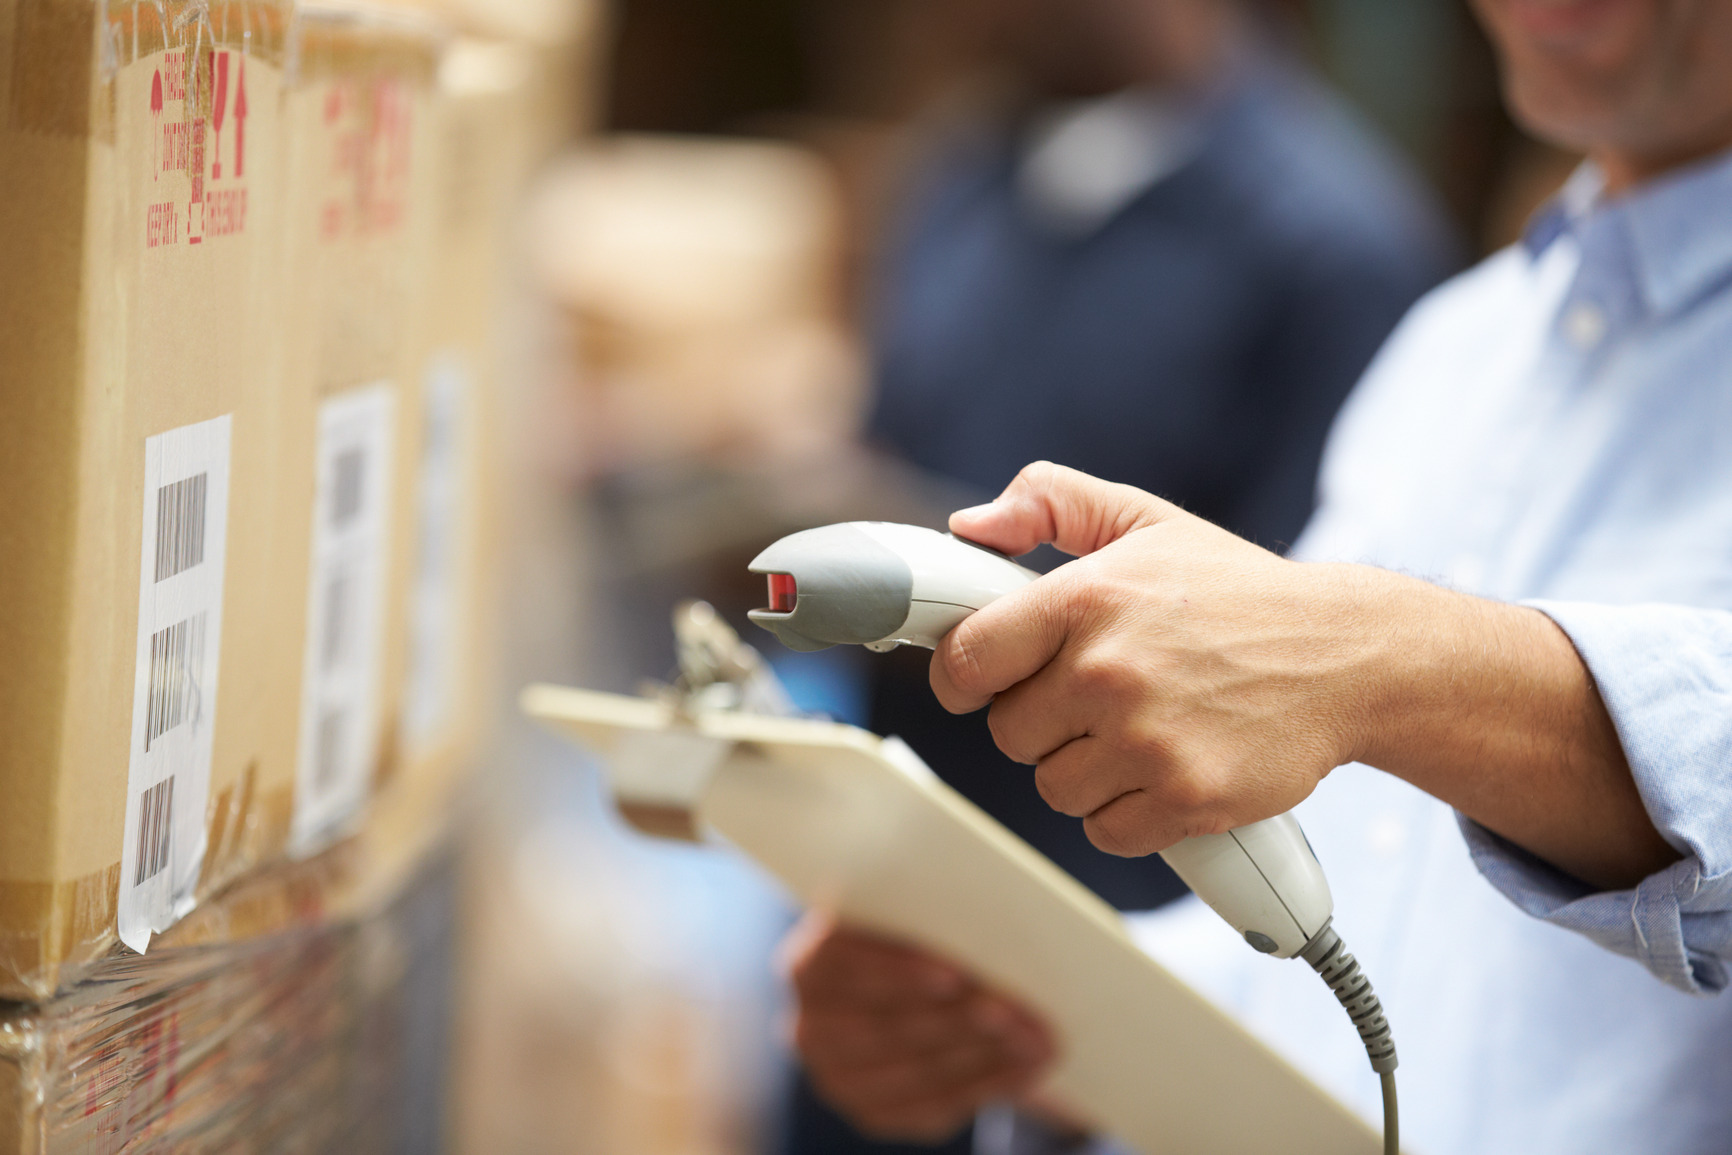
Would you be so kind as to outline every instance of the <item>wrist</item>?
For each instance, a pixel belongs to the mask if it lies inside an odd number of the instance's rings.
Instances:
[[[1422,581],[1371,566],[1343,564],[1327,566],[1332,605],[1324,620],[1330,622],[1335,663],[1331,697],[1339,704],[1337,724],[1341,762],[1358,762],[1392,771],[1408,762],[1412,747],[1437,725],[1450,726],[1458,716],[1469,653],[1485,647],[1473,640],[1485,608],[1503,608]]]

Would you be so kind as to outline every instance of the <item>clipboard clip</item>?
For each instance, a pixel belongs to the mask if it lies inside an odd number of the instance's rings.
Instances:
[[[671,684],[650,684],[643,687],[645,695],[669,703],[682,724],[694,726],[698,713],[721,711],[787,717],[801,716],[770,665],[756,649],[742,640],[708,602],[693,599],[680,602],[671,613],[679,673]]]
[[[676,606],[671,615],[679,670],[672,683],[646,682],[639,688],[643,696],[667,704],[672,714],[666,730],[633,734],[621,740],[609,762],[609,781],[617,810],[631,826],[653,837],[701,843],[704,839],[694,812],[708,781],[729,754],[729,744],[700,732],[699,715],[722,712],[792,717],[801,715],[767,661],[737,634],[708,603],[691,599]]]

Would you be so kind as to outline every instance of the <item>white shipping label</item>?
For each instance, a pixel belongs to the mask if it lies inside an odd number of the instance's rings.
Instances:
[[[319,408],[316,477],[295,802],[290,850],[297,855],[312,854],[348,829],[365,805],[380,744],[379,692],[390,548],[392,455],[395,429],[395,395],[388,382],[341,393]]]
[[[469,379],[460,357],[449,352],[433,359],[425,384],[423,439],[418,478],[415,568],[410,603],[409,661],[403,724],[404,747],[414,756],[435,747],[460,698],[465,660],[463,623],[470,599],[463,560],[474,547],[474,526],[466,515],[475,505],[466,499],[474,482],[468,473],[468,438],[474,434],[468,425]]]
[[[217,702],[230,468],[231,417],[225,416],[146,439],[140,595],[125,829],[118,900],[118,935],[133,951],[145,952],[152,933],[164,931],[192,908],[206,842],[205,820]]]

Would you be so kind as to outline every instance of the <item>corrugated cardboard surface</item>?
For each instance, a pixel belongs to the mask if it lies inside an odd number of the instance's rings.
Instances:
[[[422,341],[422,373],[431,417],[436,377],[459,390],[455,418],[438,436],[454,442],[439,448],[431,428],[423,447],[429,461],[442,452],[456,471],[443,505],[425,492],[436,479],[423,474],[411,595],[424,603],[410,615],[408,691],[429,696],[433,702],[406,701],[403,747],[403,775],[424,780],[426,789],[449,789],[475,756],[491,723],[502,510],[499,406],[505,372],[501,314],[505,295],[507,237],[534,161],[533,53],[503,42],[459,39],[448,48],[440,69],[435,209],[437,262]],[[414,584],[428,580],[428,569],[444,569],[444,588],[417,591]]]
[[[315,462],[312,448],[319,404],[351,390],[386,381],[395,394],[396,416],[389,582],[375,763],[380,780],[390,778],[398,762],[397,737],[406,646],[406,595],[412,564],[416,472],[421,419],[419,379],[426,304],[431,290],[436,72],[444,34],[438,24],[358,4],[304,5],[297,19],[297,72],[284,104],[290,153],[285,237],[289,282],[283,320],[286,339],[283,360],[289,398],[280,424],[286,438],[306,451],[286,468],[279,517],[302,526],[295,547],[279,560],[286,572],[309,573]],[[296,648],[306,627],[306,601],[282,607]]]
[[[287,2],[248,0],[100,6],[78,0],[0,0],[0,202],[8,207],[0,229],[0,394],[9,418],[0,430],[0,482],[9,497],[0,510],[0,642],[8,656],[0,681],[0,936],[0,993],[42,997],[60,982],[62,965],[90,962],[113,941],[115,888],[124,822],[136,648],[145,438],[171,429],[232,413],[234,436],[224,642],[211,788],[232,807],[274,753],[257,744],[259,716],[273,709],[238,676],[247,646],[269,629],[270,611],[253,579],[269,565],[268,509],[275,483],[268,445],[273,408],[271,374],[255,343],[276,276],[264,238],[274,209],[277,99],[288,14]],[[211,92],[201,78],[214,51],[244,63],[250,115],[230,119],[228,156],[245,131],[245,171],[215,175],[216,150],[197,147]],[[192,245],[183,215],[197,187],[210,211],[201,244]],[[164,75],[180,81],[191,103],[154,99]],[[223,836],[219,857],[245,843]]]

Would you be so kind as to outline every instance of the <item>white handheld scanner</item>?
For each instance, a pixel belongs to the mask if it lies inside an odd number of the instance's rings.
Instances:
[[[905,644],[934,649],[941,638],[971,613],[1041,576],[996,552],[932,529],[888,523],[850,522],[798,532],[776,542],[751,562],[750,570],[768,577],[770,607],[751,611],[749,617],[795,651],[815,651],[839,644],[859,644],[881,653]],[[1219,834],[1188,839],[1161,853],[1184,882],[1257,950],[1283,959],[1297,955],[1329,926],[1333,908],[1327,881],[1296,819],[1285,814]]]

